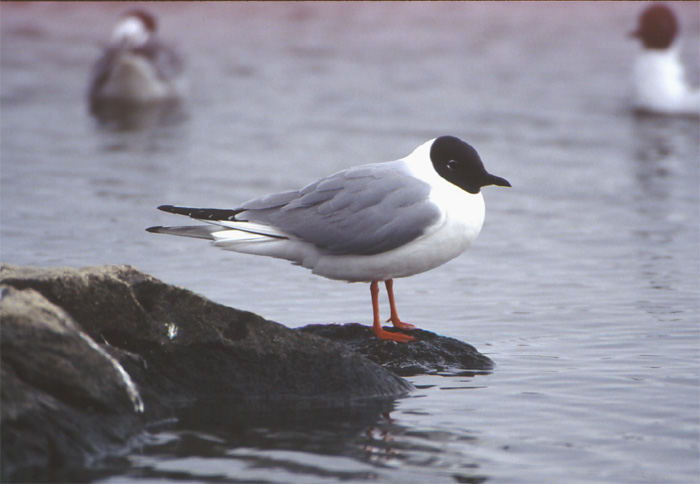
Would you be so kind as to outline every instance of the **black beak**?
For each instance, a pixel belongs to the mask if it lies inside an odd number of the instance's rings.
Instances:
[[[493,175],[489,175],[488,181],[487,185],[492,185],[506,187],[512,187],[512,185],[506,179]]]

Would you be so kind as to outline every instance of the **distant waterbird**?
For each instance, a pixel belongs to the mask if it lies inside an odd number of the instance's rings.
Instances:
[[[99,109],[100,104],[108,103],[126,105],[136,105],[180,99],[187,91],[187,82],[184,75],[184,64],[182,59],[174,49],[157,39],[157,22],[153,15],[143,10],[135,9],[125,13],[115,27],[109,44],[95,64],[91,76],[88,94],[91,110]]]
[[[700,117],[700,90],[697,86],[693,87],[688,82],[683,64],[680,57],[680,43],[678,39],[679,27],[676,15],[666,4],[651,4],[641,13],[637,28],[628,35],[639,39],[643,48],[634,65],[634,107],[641,112],[669,115],[676,115]]]

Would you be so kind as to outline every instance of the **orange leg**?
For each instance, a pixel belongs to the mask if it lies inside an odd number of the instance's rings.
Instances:
[[[378,281],[373,281],[370,286],[373,310],[373,330],[376,336],[381,339],[402,342],[406,342],[414,340],[414,338],[408,335],[401,333],[394,333],[386,331],[382,328],[382,324],[379,309],[379,290]],[[391,297],[393,298],[393,293]]]
[[[394,327],[400,329],[407,330],[416,329],[416,327],[412,324],[402,322],[399,317],[397,312],[393,290],[393,279],[387,279],[385,283],[390,305],[391,317],[386,321],[391,321]]]

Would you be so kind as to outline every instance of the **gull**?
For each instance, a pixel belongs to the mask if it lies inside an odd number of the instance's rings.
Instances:
[[[392,280],[417,274],[440,266],[466,251],[481,231],[486,211],[481,188],[490,185],[510,187],[509,181],[487,172],[477,151],[469,144],[453,136],[442,136],[425,142],[401,160],[352,167],[320,179],[301,189],[273,194],[246,202],[233,209],[196,208],[168,205],[158,207],[161,211],[190,217],[207,224],[171,227],[149,227],[148,232],[207,239],[216,247],[237,252],[285,259],[327,278],[352,282],[369,282],[373,311],[373,331],[380,339],[407,342],[415,338],[400,331],[394,332],[383,329],[379,308],[379,283],[384,281],[390,306],[390,321],[397,330],[411,330],[416,326],[401,321],[397,312]]]
[[[109,45],[94,65],[89,88],[89,99],[93,111],[99,103],[119,102],[133,104],[141,104],[176,99],[182,96],[187,87],[183,74],[183,61],[173,49],[159,41],[156,36],[157,24],[154,16],[144,10],[134,9],[125,13],[115,27]]]
[[[644,50],[638,55],[634,67],[635,106],[640,112],[674,115],[700,116],[700,90],[689,85],[686,79],[684,67],[680,59],[680,43],[676,41],[678,30],[678,22],[672,10],[664,4],[653,4],[645,9],[640,16],[638,28],[629,35],[640,39]]]

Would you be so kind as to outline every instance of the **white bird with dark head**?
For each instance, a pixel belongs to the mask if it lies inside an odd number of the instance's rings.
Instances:
[[[480,232],[486,211],[480,188],[488,185],[511,186],[508,181],[487,172],[476,150],[470,145],[453,136],[443,136],[424,143],[403,159],[353,167],[323,178],[301,189],[270,195],[244,203],[233,209],[192,208],[167,205],[158,208],[166,212],[188,216],[209,224],[183,227],[150,227],[147,231],[212,240],[214,246],[237,252],[281,258],[309,269],[315,274],[331,279],[370,283],[373,307],[373,330],[379,338],[405,342],[413,339],[410,335],[382,329],[378,303],[379,282],[385,282],[391,310],[390,320],[396,328],[407,330],[415,327],[401,321],[397,313],[393,290],[393,279],[422,273],[448,262],[468,249]]]
[[[642,44],[643,50],[637,57],[634,67],[635,108],[641,112],[672,115],[700,116],[700,90],[696,87],[691,87],[686,78],[685,70],[680,58],[680,43],[677,39],[679,30],[678,22],[671,8],[663,4],[654,4],[647,7],[640,16],[638,28],[629,34],[639,39]]]

